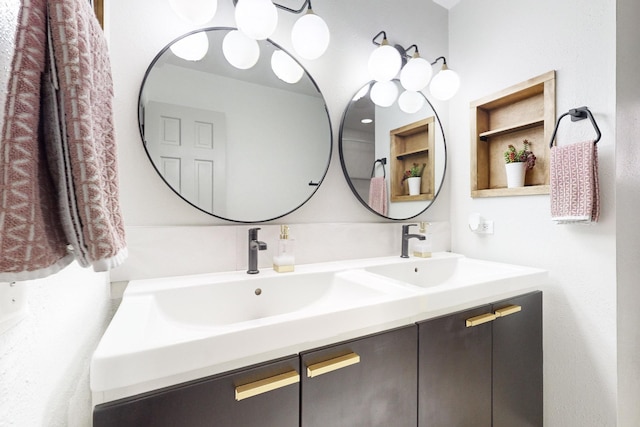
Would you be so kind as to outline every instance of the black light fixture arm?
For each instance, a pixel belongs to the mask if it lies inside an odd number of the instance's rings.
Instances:
[[[403,60],[403,64],[409,59],[410,59],[415,55],[419,55],[419,47],[415,44],[410,45],[406,50],[400,45],[396,44],[394,46],[400,53]],[[386,32],[383,30],[376,34],[372,39],[372,43],[376,46],[381,46],[386,39],[388,43]],[[445,56],[440,56],[435,59],[430,65],[435,65],[439,60],[443,60],[443,66],[447,65]],[[409,51],[414,48],[414,55],[410,55]],[[384,38],[382,42],[376,40],[381,36]]]
[[[431,65],[435,65],[439,60],[442,60],[443,62],[443,66],[445,66],[447,65],[446,58],[443,56],[441,56],[437,58],[431,63]]]
[[[273,2],[274,6],[277,8],[284,10],[291,13],[299,14],[303,12],[308,9],[312,9],[311,2],[311,0],[304,0],[303,4],[302,5],[299,9],[293,9]],[[235,7],[237,5],[238,1],[239,0],[232,0]]]

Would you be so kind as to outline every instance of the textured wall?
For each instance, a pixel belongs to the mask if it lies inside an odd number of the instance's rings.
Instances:
[[[28,314],[23,320],[12,328],[0,335],[0,427],[73,426],[81,427],[89,425],[91,410],[89,383],[89,365],[90,357],[113,313],[109,296],[108,275],[81,268],[74,263],[59,273],[46,279],[17,283],[27,288]]]

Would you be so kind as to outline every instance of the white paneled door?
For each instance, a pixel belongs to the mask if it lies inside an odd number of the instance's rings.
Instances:
[[[216,214],[223,214],[226,198],[225,167],[226,133],[225,115],[223,113],[151,101],[146,104],[144,122],[145,145],[152,160],[167,183],[184,198],[201,209],[213,213],[214,201],[216,204]]]

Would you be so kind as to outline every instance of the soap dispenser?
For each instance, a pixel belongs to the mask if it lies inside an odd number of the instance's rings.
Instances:
[[[277,254],[273,257],[273,270],[281,273],[294,271],[295,258],[294,257],[294,240],[289,237],[289,226],[285,225],[281,225],[280,238],[278,242]]]
[[[422,221],[419,225],[419,233],[425,237],[425,239],[416,241],[413,248],[413,255],[416,257],[428,258],[431,257],[432,245],[431,233],[427,230],[430,223]]]

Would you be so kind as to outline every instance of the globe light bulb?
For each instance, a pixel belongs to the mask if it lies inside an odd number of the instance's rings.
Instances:
[[[289,55],[281,50],[277,50],[272,54],[271,61],[271,65],[272,69],[278,78],[287,83],[292,84],[297,83],[302,78],[304,71],[302,67]]]
[[[396,83],[392,81],[379,81],[374,84],[371,89],[370,93],[370,97],[373,102],[377,105],[381,107],[388,107],[392,105],[395,101],[398,93],[398,89]]]
[[[201,25],[206,23],[213,19],[217,10],[217,0],[169,0],[169,3],[174,12],[183,19],[195,25]]]
[[[192,61],[198,61],[205,57],[208,51],[209,45],[209,41],[205,32],[198,32],[187,36],[179,40],[171,45],[170,48],[173,54],[185,60]]]
[[[223,54],[229,63],[233,66],[239,69],[248,69],[254,66],[258,61],[260,53],[259,47],[257,41],[246,36],[243,32],[236,30],[232,30],[224,37],[222,45]]]
[[[238,29],[254,40],[262,40],[266,39],[273,34],[277,26],[278,16],[276,7],[271,0],[238,0],[235,10],[235,18]]]
[[[415,56],[410,59],[402,69],[400,73],[400,82],[405,89],[409,91],[419,91],[426,87],[431,79],[433,72],[431,64],[424,59],[418,56]]]
[[[419,92],[406,90],[400,95],[398,99],[398,105],[401,110],[406,113],[411,114],[418,112],[425,104],[425,97]]]
[[[330,33],[327,25],[323,19],[317,15],[309,8],[307,13],[296,21],[293,26],[291,34],[292,44],[295,51],[304,59],[313,60],[318,58],[324,54],[328,47],[330,40]]]
[[[460,84],[460,77],[453,71],[448,69],[445,63],[440,72],[437,73],[432,80],[430,86],[430,91],[434,98],[443,101],[448,100],[454,96],[459,88]]]
[[[396,76],[402,65],[402,60],[400,54],[397,49],[389,45],[385,38],[381,45],[372,52],[368,61],[368,68],[371,78],[379,82],[385,81],[389,81]]]

